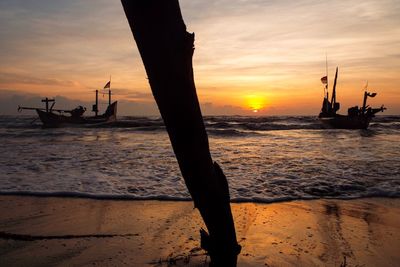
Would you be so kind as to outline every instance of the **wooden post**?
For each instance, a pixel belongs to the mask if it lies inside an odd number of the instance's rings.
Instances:
[[[202,232],[202,247],[210,253],[211,263],[216,266],[236,266],[237,254],[241,251],[237,241],[230,205],[229,190],[227,180],[218,164],[213,163],[210,153],[207,134],[204,125],[195,87],[192,64],[192,59],[194,48],[194,34],[188,33],[181,14],[178,0],[122,0],[123,7],[144,64],[152,91],[167,129],[181,172],[195,205],[199,210],[210,233]]]

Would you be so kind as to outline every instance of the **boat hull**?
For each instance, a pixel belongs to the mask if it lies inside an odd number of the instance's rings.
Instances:
[[[54,112],[47,112],[37,109],[35,109],[42,123],[44,128],[54,128],[66,126],[70,126],[79,125],[83,126],[88,125],[88,126],[92,125],[102,125],[110,123],[116,121],[117,107],[117,102],[114,102],[109,106],[104,114],[98,116],[88,117],[80,117],[68,116],[52,113]]]
[[[371,120],[371,117],[367,116],[350,116],[340,115],[337,115],[333,116],[320,117],[319,118],[323,125],[327,128],[348,129],[367,129]]]

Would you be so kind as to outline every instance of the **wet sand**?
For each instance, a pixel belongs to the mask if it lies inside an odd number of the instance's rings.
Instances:
[[[93,200],[89,199],[13,196],[0,196],[0,266],[199,266],[207,266],[208,258],[199,247],[199,228],[204,227],[197,210],[194,211],[192,202]],[[369,198],[354,200],[325,200],[297,201],[267,204],[242,203],[232,205],[237,231],[238,239],[243,248],[238,261],[238,266],[394,266],[400,263],[400,199]]]

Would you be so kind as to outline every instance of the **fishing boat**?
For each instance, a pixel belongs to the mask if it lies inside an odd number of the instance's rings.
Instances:
[[[92,111],[95,113],[94,116],[83,116],[86,110],[86,108],[82,106],[78,106],[77,108],[71,110],[61,109],[54,109],[55,99],[46,98],[41,101],[45,103],[45,108],[27,107],[19,106],[18,109],[19,112],[23,110],[34,110],[37,112],[38,116],[42,123],[44,128],[52,128],[66,126],[77,125],[88,126],[105,125],[116,121],[117,111],[117,101],[111,103],[111,80],[104,87],[104,89],[108,89],[108,104],[107,108],[103,114],[98,115],[99,109],[98,110],[99,103],[98,98],[99,90],[94,91],[96,94],[95,103],[92,107]],[[50,103],[52,103],[50,107],[49,106]]]
[[[348,109],[348,115],[342,115],[337,113],[340,108],[340,103],[336,99],[336,89],[338,73],[338,68],[336,68],[336,72],[333,87],[331,99],[329,102],[328,78],[327,75],[321,78],[321,82],[325,85],[325,91],[321,111],[319,115],[319,119],[323,124],[326,128],[351,129],[367,129],[371,120],[378,112],[382,112],[387,109],[383,105],[379,108],[371,108],[367,103],[368,97],[374,98],[378,93],[371,93],[367,91],[367,85],[365,88],[362,107],[355,106]]]

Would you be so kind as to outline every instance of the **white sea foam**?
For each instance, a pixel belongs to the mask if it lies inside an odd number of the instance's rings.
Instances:
[[[222,167],[229,181],[232,201],[270,202],[297,199],[311,199],[323,197],[336,198],[351,198],[372,196],[389,197],[400,197],[400,117],[379,117],[369,130],[322,130],[314,117],[208,117],[205,122],[210,138],[210,145],[213,157]],[[37,125],[30,125],[31,118],[0,117],[0,142],[1,146],[0,163],[0,194],[23,194],[125,199],[153,199],[186,200],[190,199],[161,120],[156,118],[124,118],[111,128],[76,128],[42,129]]]

